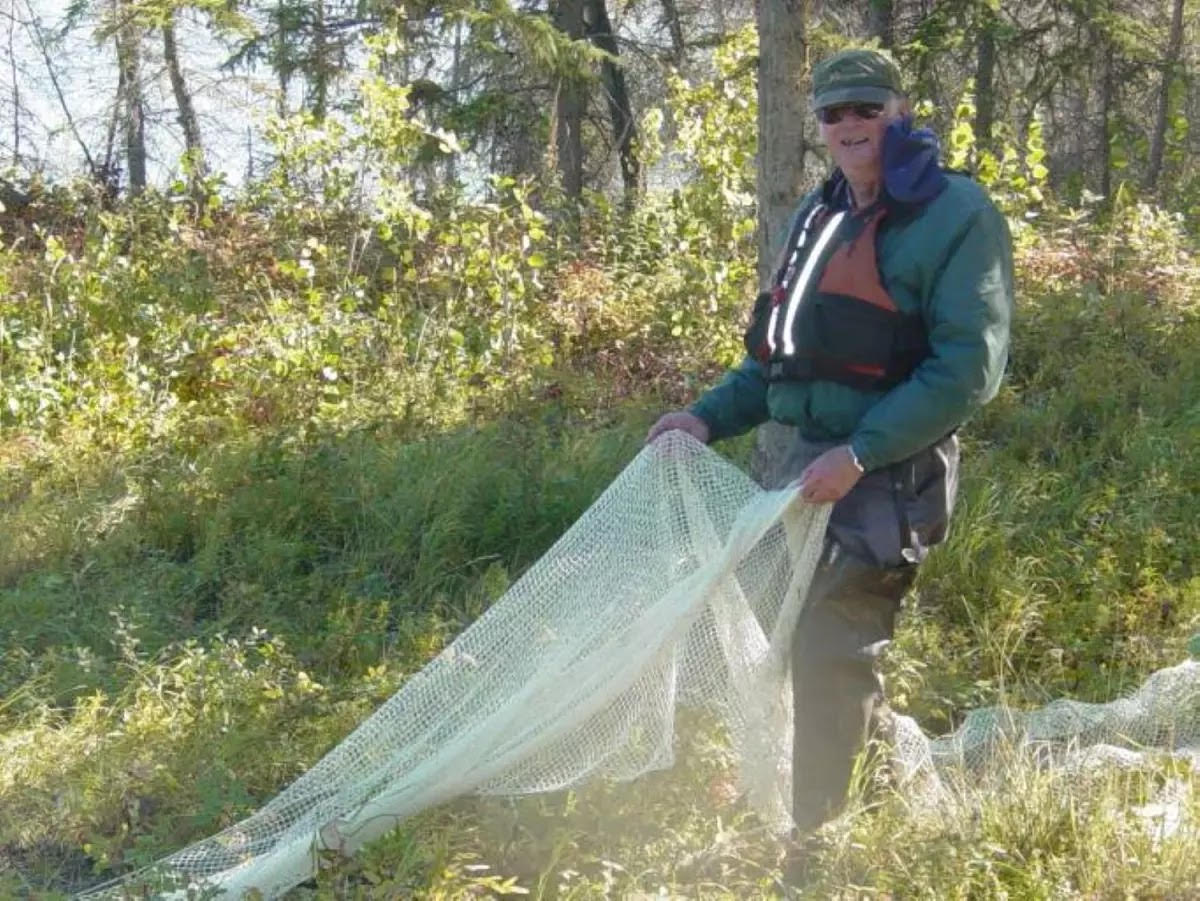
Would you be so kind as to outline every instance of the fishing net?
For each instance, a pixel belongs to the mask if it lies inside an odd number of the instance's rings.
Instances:
[[[820,552],[829,509],[801,503],[794,492],[764,492],[734,466],[682,433],[673,431],[643,450],[557,543],[471,626],[313,768],[249,818],[148,868],[83,897],[169,896],[209,890],[238,898],[253,888],[270,898],[313,876],[323,852],[348,854],[416,812],[467,793],[511,795],[567,788],[589,777],[628,779],[672,764],[675,710],[681,703],[707,709],[722,720],[741,761],[741,786],[764,819],[784,827],[790,795],[790,682],[785,677],[788,645],[803,595]]]
[[[1004,769],[995,766],[1018,758],[1041,768],[1053,767],[1071,779],[1102,767],[1134,767],[1143,765],[1153,756],[1169,755],[1200,767],[1200,662],[1191,660],[1154,672],[1130,695],[1108,703],[1086,703],[1062,699],[1035,710],[1022,711],[1002,706],[971,710],[956,731],[930,740],[911,717],[895,716],[894,758],[901,784],[912,798],[929,803],[961,801],[966,789],[979,786],[981,777]]]
[[[318,764],[251,817],[122,881],[90,891],[86,898],[181,897],[211,892],[237,898],[254,889],[269,899],[312,876],[325,853],[348,854],[416,812],[468,793],[512,795],[567,788],[593,776],[626,780],[672,764],[676,707],[684,704],[708,710],[721,720],[737,755],[741,788],[763,822],[782,831],[789,827],[791,714],[788,650],[805,592],[822,547],[829,508],[803,504],[795,492],[765,492],[723,458],[681,433],[671,431],[642,452],[552,548],[479,619]],[[896,717],[895,762],[901,784],[915,797],[936,803],[951,797],[1002,750],[1070,767],[1136,760],[1149,747],[1200,756],[1200,664],[1189,663],[1154,674],[1133,696],[1103,706],[1062,701],[1026,714],[1003,708],[974,711],[952,735],[930,741],[910,718]]]

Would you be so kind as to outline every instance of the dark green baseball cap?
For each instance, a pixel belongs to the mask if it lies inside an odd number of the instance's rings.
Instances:
[[[814,110],[841,104],[865,102],[870,103],[885,103],[893,97],[903,94],[900,71],[895,62],[885,54],[873,49],[852,49],[839,52],[823,60],[814,67],[812,75],[812,106]]]

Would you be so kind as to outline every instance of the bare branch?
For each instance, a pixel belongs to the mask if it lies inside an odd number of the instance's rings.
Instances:
[[[8,51],[10,62],[12,78],[13,110],[13,163],[14,167],[18,166],[20,161],[20,142],[21,138],[20,123],[20,113],[21,107],[20,86],[14,49],[14,36],[16,23],[15,6],[16,0],[11,0],[10,8],[8,35]]]
[[[30,18],[26,24],[32,34],[44,61],[50,79],[60,105],[66,118],[68,126],[84,154],[91,175],[95,178],[99,176],[96,165],[88,149],[79,132],[62,90],[53,64],[50,58],[37,16],[29,0],[24,0]]]
[[[163,42],[164,61],[176,103],[178,114],[177,118],[183,134],[187,153],[195,174],[200,177],[207,173],[207,168],[204,158],[200,131],[194,106],[184,78],[175,35],[174,10],[168,12],[167,16],[161,27]]]

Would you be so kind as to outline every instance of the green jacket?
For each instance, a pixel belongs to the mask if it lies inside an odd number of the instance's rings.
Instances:
[[[809,440],[847,441],[867,471],[904,459],[947,435],[996,394],[1006,365],[1013,300],[1012,252],[1007,223],[979,185],[963,175],[948,175],[948,185],[932,200],[904,215],[885,218],[877,237],[877,258],[883,283],[902,313],[920,313],[926,325],[931,353],[904,382],[886,391],[862,391],[829,381],[767,382],[758,361],[749,356],[690,408],[709,425],[712,440],[741,434],[770,418],[794,426]],[[820,198],[819,189],[804,197],[796,214],[803,217]]]

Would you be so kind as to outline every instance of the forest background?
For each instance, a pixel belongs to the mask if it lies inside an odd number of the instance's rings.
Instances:
[[[772,236],[796,199],[827,167],[805,101],[809,62],[853,41],[889,47],[907,72],[921,118],[942,134],[948,164],[971,169],[1010,217],[1020,285],[1010,374],[1001,395],[963,431],[967,465],[953,535],[924,568],[886,667],[894,705],[944,733],[981,704],[1113,699],[1157,668],[1180,661],[1200,623],[1200,273],[1193,256],[1200,215],[1196,7],[1192,2],[907,0],[840,3],[720,0],[390,3],[79,0],[59,10],[11,0],[0,18],[7,54],[0,98],[0,237],[0,896],[54,897],[144,864],[243,817],[296,777],[481,613],[568,526],[635,453],[656,414],[690,399],[739,356],[739,336]],[[668,774],[516,802],[465,800],[417,817],[352,861],[334,863],[296,897],[764,897],[776,892],[781,849],[738,800],[719,735],[697,721]],[[923,810],[891,790],[865,791],[831,830],[806,890],[812,897],[1187,897],[1200,891],[1199,803],[1186,765],[1157,756],[1139,771],[1101,774],[1081,789],[1048,771],[1014,765],[961,810]],[[746,463],[750,442],[724,448]],[[92,85],[71,80],[86,60]]]

